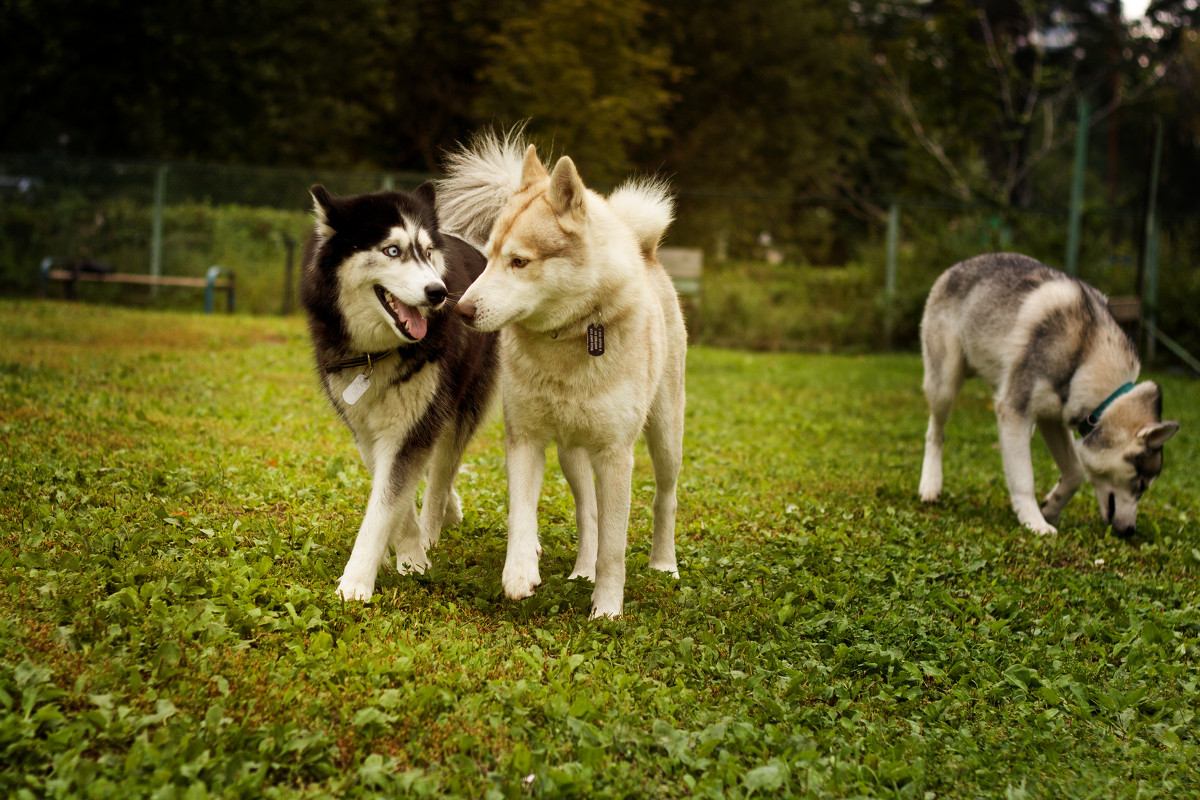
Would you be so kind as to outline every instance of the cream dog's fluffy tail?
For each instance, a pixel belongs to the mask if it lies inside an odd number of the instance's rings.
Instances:
[[[448,154],[445,161],[446,177],[436,181],[436,202],[439,224],[442,230],[459,236],[483,250],[497,217],[512,196],[520,190],[522,181],[522,166],[527,145],[522,136],[523,126],[517,126],[502,135],[490,130],[477,133],[468,144]]]
[[[608,204],[613,213],[633,231],[646,257],[652,257],[666,230],[673,220],[674,203],[667,181],[655,178],[629,179],[608,197]]]

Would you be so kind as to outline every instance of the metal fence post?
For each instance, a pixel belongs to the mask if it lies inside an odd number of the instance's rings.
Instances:
[[[289,233],[283,233],[282,238],[286,253],[284,273],[284,281],[281,314],[285,317],[291,313],[293,292],[293,275],[294,253],[296,241]]]
[[[894,306],[896,289],[896,278],[899,229],[899,204],[894,202],[889,206],[887,226],[887,243],[885,281],[884,342],[886,349],[892,347],[895,310]]]
[[[167,180],[167,165],[158,165],[155,181],[150,262],[150,274],[156,278],[161,276],[163,210],[165,199]],[[160,288],[156,283],[151,285],[151,297],[157,297]]]
[[[1159,238],[1161,234],[1157,211],[1156,197],[1158,188],[1161,163],[1163,128],[1161,120],[1157,121],[1147,202],[1147,211],[1145,223],[1145,243],[1144,284],[1136,288],[1143,295],[1141,304],[1144,320],[1150,324],[1145,327],[1145,342],[1144,346],[1146,363],[1151,365],[1155,357],[1156,343],[1155,333],[1157,320],[1158,278],[1158,256]]]
[[[1084,184],[1086,173],[1086,161],[1090,112],[1088,101],[1080,97],[1078,114],[1079,114],[1070,202],[1068,240],[1065,260],[1067,273],[1072,276],[1076,276],[1078,272],[1078,257]]]

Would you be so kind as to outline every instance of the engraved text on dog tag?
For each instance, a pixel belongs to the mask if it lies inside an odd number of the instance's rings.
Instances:
[[[587,341],[588,353],[593,356],[600,356],[605,352],[604,331],[603,325],[593,323],[588,326],[587,333]]]

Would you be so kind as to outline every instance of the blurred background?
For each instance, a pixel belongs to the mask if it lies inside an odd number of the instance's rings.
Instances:
[[[443,152],[482,127],[505,128],[522,120],[545,158],[570,153],[587,183],[603,191],[633,172],[662,175],[678,191],[678,218],[665,244],[703,251],[699,294],[689,299],[689,326],[696,342],[761,349],[853,351],[914,347],[923,298],[938,273],[960,259],[995,249],[1023,252],[1078,274],[1112,295],[1142,295],[1159,328],[1189,351],[1200,352],[1194,310],[1200,303],[1200,45],[1198,0],[1015,2],[831,0],[435,0],[175,0],[164,4],[107,0],[0,0],[0,288],[6,296],[35,296],[41,263],[99,262],[123,273],[202,276],[215,264],[236,275],[238,312],[295,313],[294,275],[310,222],[307,187],[318,180],[338,194],[411,187],[438,173]],[[203,293],[180,287],[78,286],[80,299],[199,309]]]

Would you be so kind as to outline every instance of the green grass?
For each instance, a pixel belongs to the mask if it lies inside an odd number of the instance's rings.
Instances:
[[[758,355],[696,347],[690,352],[688,426],[677,536],[681,576],[677,582],[647,569],[652,475],[640,450],[635,478],[625,616],[615,623],[586,621],[590,585],[565,581],[575,555],[570,495],[557,469],[549,469],[540,512],[545,582],[531,599],[513,604],[500,591],[506,507],[501,426],[494,420],[472,446],[460,484],[467,519],[432,551],[433,567],[422,577],[383,572],[370,604],[342,604],[333,594],[365,505],[369,480],[347,433],[325,405],[311,368],[300,321],[166,314],[57,303],[2,302],[5,349],[0,373],[0,795],[15,797],[349,797],[364,796],[559,797],[1182,797],[1200,794],[1196,691],[1200,676],[1200,531],[1196,506],[1200,384],[1163,376],[1167,412],[1184,430],[1168,447],[1168,469],[1143,501],[1138,542],[1130,546],[1103,529],[1088,493],[1070,503],[1057,536],[1039,539],[1018,528],[1007,503],[985,387],[968,383],[949,428],[946,499],[928,508],[915,499],[925,415],[916,356]],[[1050,462],[1039,445],[1036,464],[1043,492],[1050,481]]]

